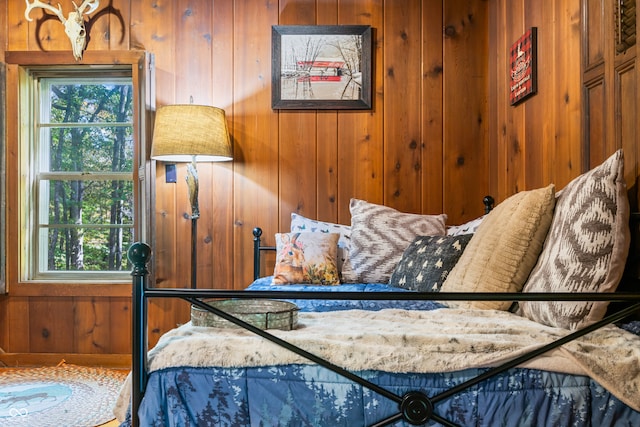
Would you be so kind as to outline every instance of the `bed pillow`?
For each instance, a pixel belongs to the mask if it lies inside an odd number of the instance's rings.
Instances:
[[[554,185],[550,185],[544,188],[516,193],[502,202],[486,216],[442,286],[441,292],[520,292],[540,253],[551,222],[555,203]],[[445,304],[451,307],[508,310],[513,303],[509,301],[447,301]]]
[[[447,276],[457,262],[471,238],[471,234],[452,236],[418,236],[404,252],[400,261],[390,277],[389,285],[419,292],[438,292]]]
[[[622,276],[630,244],[629,207],[623,168],[623,151],[619,150],[599,166],[571,181],[557,196],[556,208],[548,237],[538,261],[524,287],[523,292],[614,292]],[[599,320],[604,316],[608,302],[532,302],[520,302],[518,313],[532,320],[550,326],[571,329],[576,329]]]
[[[474,234],[477,230],[485,216],[485,215],[480,217],[472,220],[460,225],[455,225],[447,226],[447,235],[452,236],[457,236],[461,235]]]
[[[307,218],[299,214],[292,213],[290,231],[293,232],[311,232],[336,233],[340,235],[337,245],[337,262],[338,270],[341,274],[343,264],[348,256],[350,241],[351,230],[350,226],[345,225],[319,221]]]
[[[342,275],[342,281],[350,283],[388,283],[391,274],[402,256],[404,251],[417,235],[445,235],[447,215],[423,215],[400,212],[392,208],[367,202],[359,199],[351,199],[350,205],[351,219],[351,242],[348,258],[343,266]]]
[[[276,262],[274,270],[273,284],[305,284],[338,285],[340,281],[337,266],[337,243],[340,235],[336,233],[327,233],[297,232],[295,233],[279,233],[275,234],[276,250]]]

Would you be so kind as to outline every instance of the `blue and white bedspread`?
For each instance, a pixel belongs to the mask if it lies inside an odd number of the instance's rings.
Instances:
[[[233,369],[209,368],[172,368],[151,374],[145,397],[139,413],[141,426],[185,427],[190,426],[272,426],[357,427],[370,425],[398,412],[397,404],[315,365],[291,365],[278,367]],[[640,426],[640,414],[627,407],[588,377],[554,373],[527,369],[513,369],[467,389],[462,393],[438,403],[434,412],[461,426],[535,426],[539,427],[558,426]],[[444,391],[473,377],[483,370],[472,369],[457,373],[422,375],[401,374],[378,372],[362,372],[364,378],[382,386],[399,395],[411,390],[427,390],[431,395]],[[410,426],[399,421],[395,426]],[[424,425],[439,425],[432,422]]]
[[[187,324],[168,332],[149,353],[149,382],[139,412],[140,426],[370,426],[400,411],[397,403],[246,331],[235,329],[195,327]],[[292,331],[269,330],[272,334],[363,377],[399,396],[417,389],[431,398],[487,370],[566,334],[565,330],[547,327],[504,311],[450,309],[433,302],[397,301],[311,301],[295,300],[301,307],[299,327]],[[435,404],[434,413],[460,426],[640,426],[640,337],[634,333],[638,325],[630,325],[626,330],[610,325],[526,363],[489,378]],[[319,289],[334,292],[398,291],[385,285],[344,285]],[[115,414],[125,427],[130,425],[127,412],[130,386],[124,386]],[[275,289],[269,284],[256,282],[249,289]],[[281,290],[313,290],[282,285]],[[409,426],[400,421],[395,426]]]
[[[412,310],[431,310],[444,307],[443,305],[433,301],[425,300],[399,300],[395,301],[375,300],[323,300],[301,299],[287,299],[299,307],[301,312],[321,312],[357,309],[375,311],[387,308],[400,308]],[[331,292],[341,293],[346,292],[362,293],[377,292],[406,292],[415,293],[402,288],[394,287],[384,284],[344,284],[337,286],[303,285],[272,285],[272,277],[268,276],[257,279],[245,290],[256,291]]]

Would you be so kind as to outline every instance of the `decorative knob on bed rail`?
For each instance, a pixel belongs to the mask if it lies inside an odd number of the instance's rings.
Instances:
[[[433,414],[433,404],[429,398],[424,394],[418,391],[412,391],[405,394],[402,399],[400,407],[403,419],[413,425],[421,425],[430,420]]]
[[[146,266],[151,256],[151,250],[150,246],[145,243],[137,242],[131,245],[127,253],[128,259],[132,262],[133,266],[132,275],[144,275],[148,273]]]
[[[485,206],[485,214],[488,214],[493,208],[495,201],[493,197],[489,195],[488,195],[483,198],[483,203]]]

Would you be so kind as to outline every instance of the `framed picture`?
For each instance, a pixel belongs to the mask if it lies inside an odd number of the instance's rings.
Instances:
[[[532,27],[526,32],[511,46],[510,53],[510,99],[511,105],[515,105],[537,92],[537,27]]]
[[[370,26],[358,25],[334,26],[272,26],[272,109],[370,109],[372,105],[372,67],[371,63],[372,41],[372,30]]]

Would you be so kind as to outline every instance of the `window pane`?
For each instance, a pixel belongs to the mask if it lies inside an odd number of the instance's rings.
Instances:
[[[108,224],[115,225],[133,225],[133,181],[116,180],[106,180],[102,181],[92,180],[41,180],[40,185],[40,193],[49,195],[48,217],[39,219],[42,224],[59,225],[87,225],[91,224],[104,225]]]
[[[50,89],[50,104],[49,108],[50,114],[49,123],[95,123],[132,122],[133,112],[132,113],[131,85],[113,84],[51,84]]]
[[[46,251],[48,261],[46,271],[124,271],[132,269],[126,256],[120,248],[128,248],[133,242],[133,228],[51,228],[40,230],[49,244]]]
[[[133,143],[132,126],[112,127],[52,128],[48,129],[50,135],[49,166],[48,170],[55,172],[133,172]]]

